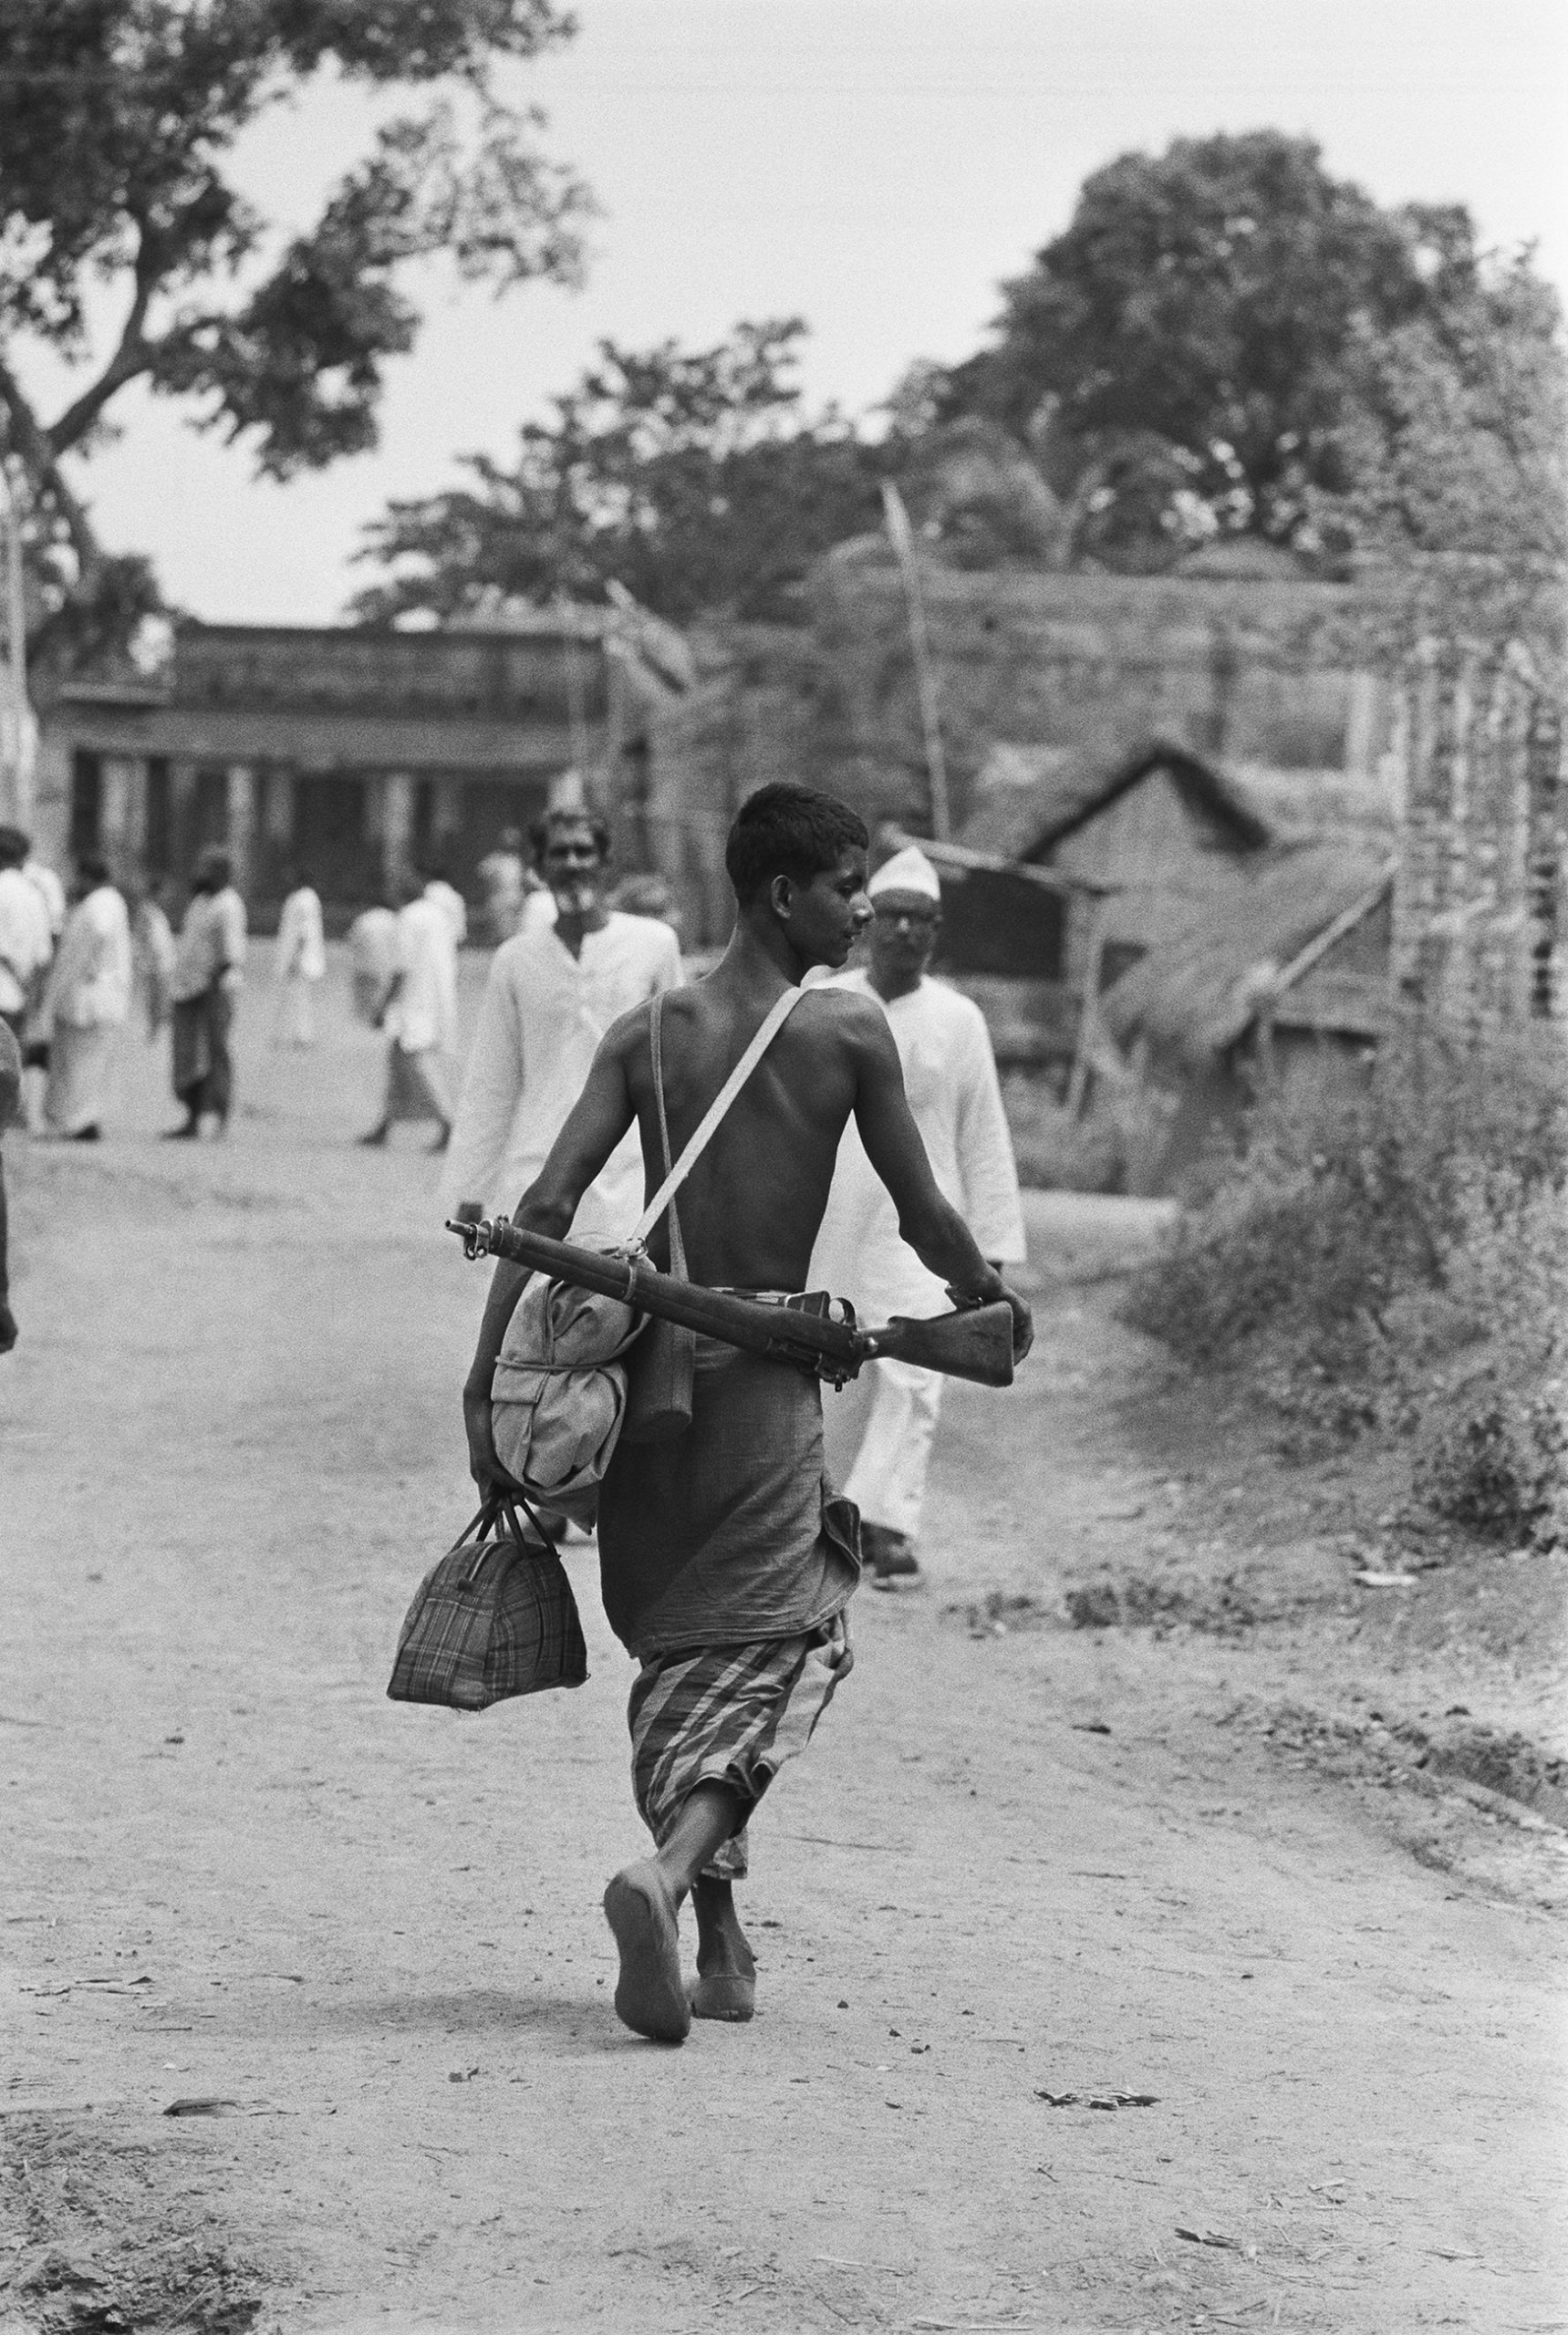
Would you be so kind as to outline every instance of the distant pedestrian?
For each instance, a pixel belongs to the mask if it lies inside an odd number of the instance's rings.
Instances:
[[[836,985],[867,992],[882,1006],[900,1055],[908,1100],[940,1191],[964,1215],[992,1269],[1023,1261],[1025,1247],[1018,1179],[987,1026],[978,1005],[927,971],[940,926],[940,885],[929,857],[913,846],[896,855],[869,881],[873,914],[867,966],[840,977]],[[878,1589],[919,1574],[917,1549],[929,1459],[944,1383],[939,1373],[884,1357],[870,1363],[871,1412],[844,1491],[861,1511],[861,1547]],[[849,1298],[863,1319],[879,1323],[896,1313],[919,1318],[945,1311],[951,1299],[903,1239],[894,1206],[852,1126],[845,1135],[813,1259],[812,1283]]]
[[[24,1043],[29,1012],[38,1003],[54,946],[43,895],[24,871],[31,848],[29,837],[15,827],[0,825],[0,1018],[8,1025],[19,1046]]]
[[[147,879],[131,911],[133,991],[150,1042],[155,1042],[171,1020],[171,989],[176,955],[176,944],[168,911],[169,880],[161,875]]]
[[[49,1053],[43,1116],[54,1132],[78,1141],[97,1141],[101,1134],[114,1064],[131,1002],[132,950],[129,910],[122,895],[110,881],[107,863],[96,854],[79,859],[75,903],[69,909],[49,978],[45,1005]]]
[[[20,1118],[22,1057],[20,1045],[8,1022],[0,1018],[0,1136]],[[17,1341],[17,1326],[9,1303],[8,1264],[8,1226],[3,1157],[0,1157],[0,1355],[9,1352]]]
[[[34,886],[44,904],[48,922],[52,946],[57,946],[63,930],[67,910],[66,889],[59,876],[48,864],[38,857],[29,843],[28,854],[23,865],[23,873]]]
[[[289,887],[282,906],[274,957],[275,1000],[274,1044],[303,1049],[314,1046],[316,998],[327,969],[323,912],[320,898],[309,874],[293,867],[286,872]]]
[[[359,1142],[370,1147],[384,1144],[394,1123],[434,1120],[438,1126],[437,1149],[444,1149],[452,1135],[451,1060],[456,1043],[457,948],[452,918],[440,900],[431,900],[418,876],[409,876],[402,887],[404,901],[397,918],[392,975],[378,1017],[389,1040],[382,1118]]]
[[[523,834],[515,825],[504,828],[497,847],[480,860],[477,874],[482,889],[483,929],[493,949],[514,937],[518,929],[524,900],[534,882],[524,862]]]
[[[376,1026],[394,972],[397,939],[397,913],[380,894],[354,918],[346,936],[350,962],[353,1008],[356,1018],[372,1027]]]
[[[423,897],[440,907],[447,916],[452,929],[454,946],[460,949],[467,939],[468,926],[467,908],[462,894],[451,883],[446,867],[438,865],[430,874],[424,887]]]
[[[230,1043],[245,955],[246,920],[244,904],[232,881],[232,863],[227,853],[213,846],[202,852],[192,879],[192,895],[182,924],[171,987],[173,1010],[172,1085],[188,1116],[185,1124],[169,1133],[177,1139],[196,1139],[205,1115],[215,1116],[219,1134],[225,1133],[233,1104],[233,1075]]]

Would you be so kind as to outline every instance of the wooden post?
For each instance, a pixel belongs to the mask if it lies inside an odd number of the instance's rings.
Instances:
[[[1108,919],[1108,898],[1103,896],[1094,899],[1088,957],[1075,1051],[1065,1101],[1070,1116],[1079,1117],[1085,1099],[1090,1064],[1089,1045],[1091,1034],[1098,1026],[1098,999]]]
[[[136,873],[145,849],[147,773],[145,760],[132,755],[104,755],[100,763],[99,846],[117,879],[125,880]]]
[[[945,842],[950,835],[950,815],[947,775],[942,746],[935,678],[930,659],[915,545],[907,511],[896,486],[885,481],[882,491],[888,531],[901,572],[907,601],[909,628],[927,762],[932,837]]]
[[[226,835],[234,886],[244,896],[249,895],[254,877],[256,813],[254,772],[249,764],[232,764],[226,768]]]
[[[1529,805],[1528,880],[1531,934],[1531,1013],[1540,1019],[1568,1020],[1568,985],[1563,963],[1565,926],[1568,920],[1568,850],[1565,846],[1561,783],[1562,733],[1560,715],[1545,699],[1536,695],[1531,711],[1525,746],[1525,779]]]
[[[8,709],[0,737],[0,775],[5,776],[9,813],[18,825],[30,832],[33,825],[32,740],[26,683],[26,617],[20,522],[16,495],[0,462],[0,496],[4,497],[5,574],[7,649]]]

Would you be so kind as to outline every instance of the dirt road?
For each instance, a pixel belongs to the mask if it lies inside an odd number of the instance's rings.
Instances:
[[[241,1074],[249,1107],[226,1147],[159,1147],[162,1098],[139,1062],[118,1137],[99,1150],[8,1145],[23,1345],[0,1369],[5,1661],[0,1701],[6,1818],[0,2006],[8,2044],[0,2102],[0,2327],[275,2330],[882,2329],[1494,2330],[1568,2327],[1562,2241],[1562,2054],[1557,1836],[1503,1842],[1474,1803],[1422,1801],[1423,1822],[1470,1825],[1475,1856],[1417,1854],[1376,1774],[1351,1784],[1268,1742],[1249,1714],[1323,1698],[1323,1638],[1290,1618],[1240,1630],[1063,1627],[1063,1583],[1218,1531],[1118,1410],[1145,1361],[1082,1268],[1072,1211],[1035,1208],[1041,1344],[1014,1394],[950,1404],[923,1591],[857,1600],[855,1677],[759,1818],[747,1907],[763,1962],[759,2019],[663,2051],[617,2028],[602,1883],[637,1846],[622,1718],[630,1669],[598,1614],[591,1551],[573,1559],[594,1674],[586,1688],[464,1718],[384,1701],[395,1628],[418,1574],[468,1513],[455,1397],[482,1289],[431,1219],[432,1164],[413,1148],[366,1156],[348,1142],[373,1114],[377,1049],[336,1012],[304,1074],[266,1053],[253,996]],[[1507,1894],[1496,1875],[1515,1848],[1547,1860]],[[168,2117],[190,2098],[233,2102],[222,2116]]]

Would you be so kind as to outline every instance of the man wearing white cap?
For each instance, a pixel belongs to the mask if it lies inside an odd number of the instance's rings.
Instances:
[[[910,846],[885,864],[867,885],[875,913],[867,964],[839,978],[876,996],[888,1016],[903,1065],[908,1097],[940,1188],[969,1221],[983,1255],[995,1265],[1021,1262],[1026,1251],[1015,1165],[987,1027],[978,1006],[927,970],[940,926],[940,887],[936,870],[919,848]],[[866,1431],[844,1489],[860,1510],[863,1552],[881,1590],[919,1572],[915,1550],[943,1381],[938,1373],[884,1357],[870,1365],[871,1403]],[[841,1143],[834,1183],[813,1259],[811,1282],[852,1299],[862,1320],[878,1323],[895,1313],[924,1318],[950,1308],[949,1294],[899,1237],[896,1212],[851,1124]]]

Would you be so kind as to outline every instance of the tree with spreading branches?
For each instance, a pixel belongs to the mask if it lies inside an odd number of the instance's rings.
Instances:
[[[579,180],[539,150],[540,116],[514,98],[514,69],[569,37],[574,24],[551,0],[0,0],[0,452],[26,505],[36,615],[52,636],[66,629],[101,646],[156,597],[145,562],[109,556],[98,536],[77,471],[132,382],[182,403],[196,424],[247,446],[260,475],[281,482],[373,446],[387,362],[413,348],[421,322],[406,282],[412,264],[444,254],[466,281],[504,292],[529,277],[576,278],[588,198]],[[285,234],[244,197],[233,175],[235,142],[262,116],[327,77],[388,101],[367,148],[302,231]],[[71,384],[63,402],[47,411],[35,383],[63,367]]]
[[[934,401],[940,414],[986,416],[1027,443],[1072,514],[1076,554],[1116,566],[1158,567],[1210,537],[1249,537],[1329,561],[1371,541],[1438,552],[1516,537],[1530,498],[1512,483],[1534,474],[1560,400],[1562,347],[1555,302],[1526,255],[1503,263],[1488,256],[1462,204],[1377,205],[1361,187],[1331,175],[1312,139],[1264,130],[1176,140],[1161,154],[1124,154],[1086,179],[1069,223],[1011,285],[991,343],[942,378]],[[1505,504],[1482,514],[1488,483],[1505,487]]]
[[[808,413],[795,376],[805,324],[786,318],[739,324],[723,342],[689,350],[670,340],[638,352],[607,340],[579,381],[555,399],[549,417],[524,424],[514,464],[470,454],[465,483],[416,500],[396,502],[368,530],[358,557],[383,572],[354,602],[360,620],[385,623],[410,616],[444,620],[502,596],[543,602],[559,594],[597,599],[613,579],[658,614],[679,622],[698,615],[762,617],[780,614],[812,560],[843,537],[879,524],[878,486],[890,450],[871,442],[834,410]]]

